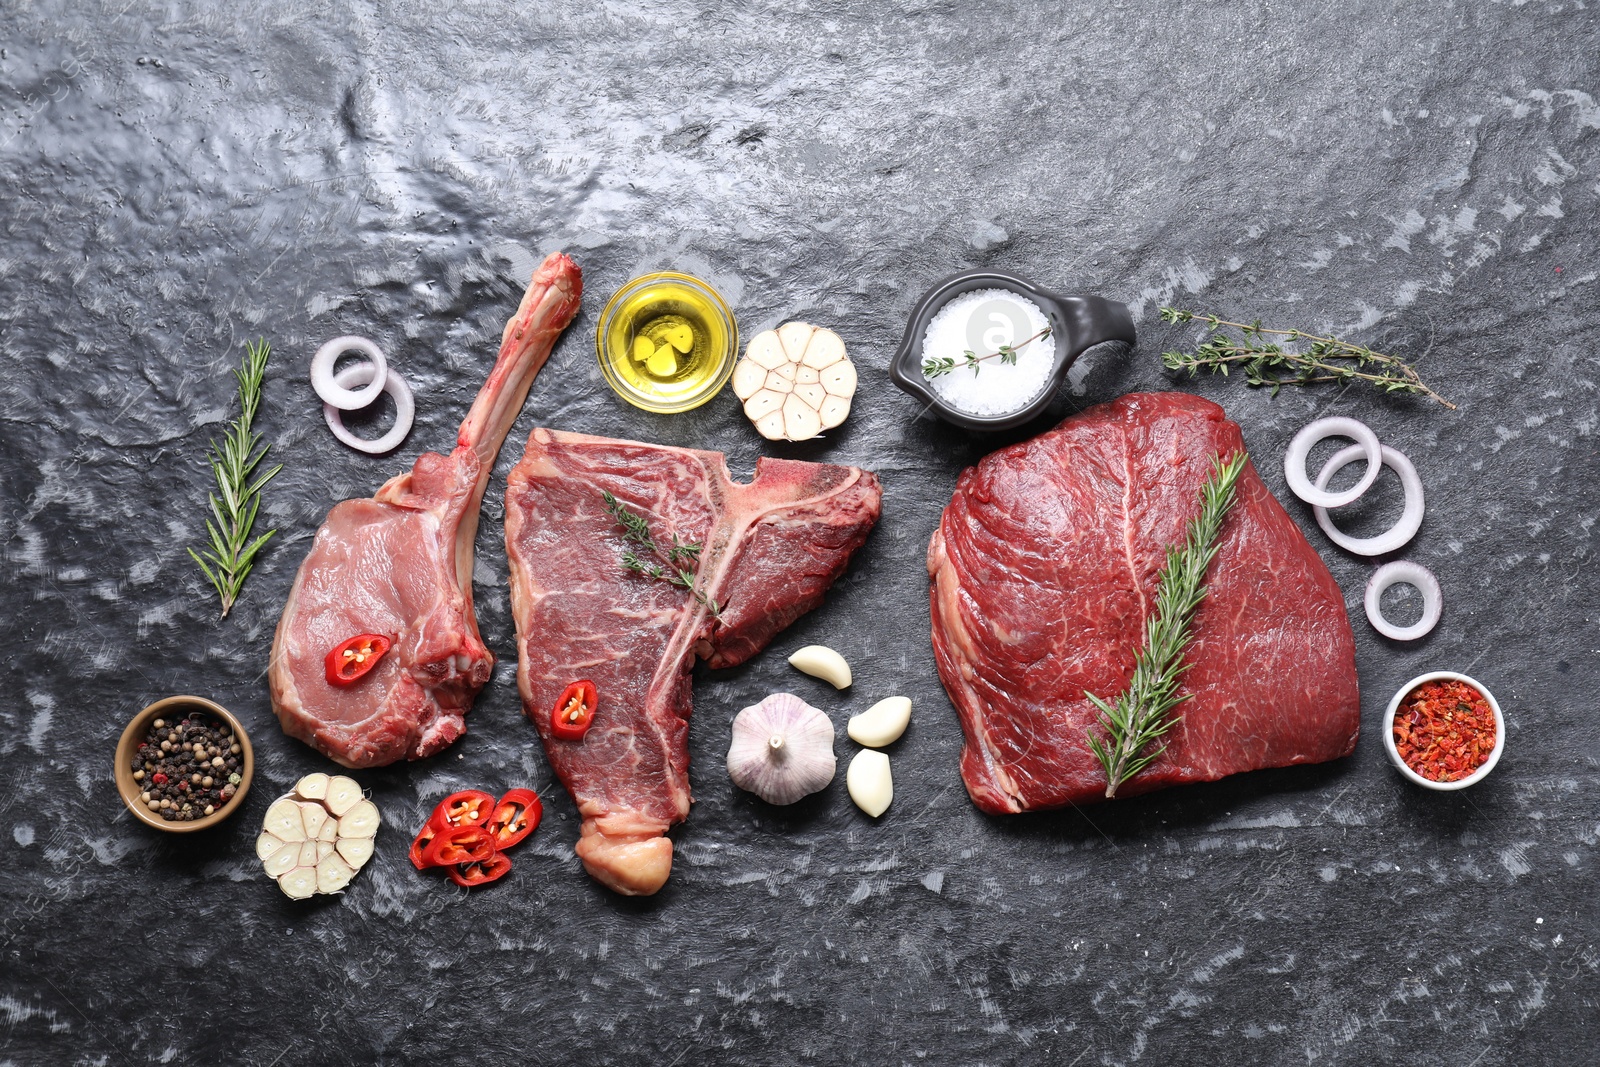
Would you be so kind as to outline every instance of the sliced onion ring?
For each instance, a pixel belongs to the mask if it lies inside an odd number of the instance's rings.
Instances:
[[[338,440],[355,449],[373,455],[385,453],[399,446],[411,429],[414,421],[414,398],[409,386],[397,372],[388,369],[379,392],[387,392],[393,397],[396,407],[395,422],[388,432],[379,438],[369,440],[357,436],[344,426],[341,411],[330,403],[323,406],[327,424]],[[373,364],[356,364],[343,369],[335,377],[335,383],[342,388],[364,384],[372,378],[374,370]]]
[[[1436,578],[1427,568],[1408,560],[1389,562],[1377,568],[1371,576],[1365,590],[1364,603],[1365,611],[1371,625],[1383,636],[1400,641],[1416,640],[1428,634],[1439,622],[1442,612],[1442,599],[1441,588]],[[1396,584],[1410,584],[1419,590],[1423,601],[1422,619],[1409,626],[1397,626],[1383,617],[1381,607],[1381,597],[1388,588]]]
[[[1381,465],[1380,444],[1374,432],[1362,422],[1349,417],[1328,417],[1316,420],[1301,429],[1292,440],[1285,456],[1285,474],[1290,490],[1305,503],[1326,508],[1334,508],[1346,505],[1357,499],[1376,481]],[[1321,480],[1314,486],[1310,483],[1306,466],[1312,446],[1329,436],[1344,436],[1358,442],[1359,451],[1367,457],[1367,469],[1361,480],[1346,490],[1331,492],[1324,490],[1325,480]]]
[[[384,390],[388,368],[386,357],[375,343],[363,337],[350,335],[334,338],[319,348],[311,362],[310,376],[313,387],[319,398],[327,405],[340,410],[352,411],[364,408],[375,402]],[[359,379],[367,384],[365,388],[353,391],[341,385],[344,375],[335,376],[334,369],[338,357],[348,351],[356,351],[366,356],[375,370],[371,377]]]
[[[1385,533],[1365,538],[1350,537],[1336,529],[1326,508],[1315,506],[1313,510],[1317,523],[1334,543],[1350,552],[1371,557],[1399,550],[1414,537],[1421,525],[1424,509],[1424,497],[1422,483],[1414,467],[1405,455],[1387,446],[1380,446],[1381,462],[1398,473],[1405,495],[1404,509],[1398,520]],[[1316,487],[1325,486],[1335,473],[1359,457],[1363,451],[1362,446],[1353,444],[1332,456],[1317,477]]]

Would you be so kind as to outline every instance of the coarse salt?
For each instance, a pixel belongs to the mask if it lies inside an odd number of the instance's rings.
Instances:
[[[1034,336],[1049,326],[1049,319],[1036,303],[1012,291],[993,287],[963,294],[944,304],[928,323],[921,350],[921,359],[952,359],[956,368],[936,377],[927,378],[930,389],[949,405],[971,415],[994,416],[1016,412],[1038,397],[1047,386],[1055,360],[1056,342],[1054,335]],[[1002,345],[1019,346],[1015,364],[1005,363],[999,356],[981,360],[976,369],[965,365],[968,350],[981,357],[998,352]]]

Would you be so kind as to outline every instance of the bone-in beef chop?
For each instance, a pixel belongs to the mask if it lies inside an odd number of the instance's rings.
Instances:
[[[672,845],[665,832],[689,811],[687,732],[691,705],[691,670],[697,656],[713,667],[735,666],[756,654],[782,629],[818,604],[879,517],[881,492],[875,475],[856,468],[762,458],[750,484],[733,482],[721,454],[537,429],[508,480],[505,520],[519,655],[518,681],[525,711],[540,733],[551,765],[576,802],[583,823],[576,851],[591,875],[619,893],[639,895],[657,892],[670,872]],[[606,492],[645,521],[656,544],[700,544],[695,592],[629,571],[620,562],[628,543],[605,502]],[[553,738],[549,727],[554,704],[569,682],[592,679],[600,694],[593,724],[581,742]]]
[[[505,328],[498,360],[460,429],[456,448],[447,456],[424,452],[411,470],[386,482],[373,498],[342,501],[330,511],[298,573],[275,634],[269,676],[272,703],[284,730],[349,768],[369,767],[428,756],[446,747],[465,731],[464,715],[492,672],[494,657],[479,636],[471,596],[473,546],[482,498],[498,451],[558,336],[578,311],[582,276],[573,261],[559,252],[548,257],[535,272],[517,311]],[[325,654],[345,639],[363,633],[381,633],[393,641],[392,650],[356,684],[338,688],[325,680]]]
[[[1184,393],[1132,394],[1069,418],[1050,432],[991,454],[962,474],[928,550],[933,638],[938,668],[966,732],[960,771],[978,807],[996,815],[1105,799],[1106,778],[1085,740],[1097,717],[1086,691],[1111,701],[1127,686],[1154,601],[1166,546],[1182,540],[1213,458],[1243,449],[1241,430],[1216,405]],[[1262,768],[1331,760],[1353,751],[1360,723],[1353,638],[1340,589],[1298,528],[1247,464],[1210,570],[1207,596],[1195,621],[1179,718],[1161,758],[1117,790],[1120,796]]]

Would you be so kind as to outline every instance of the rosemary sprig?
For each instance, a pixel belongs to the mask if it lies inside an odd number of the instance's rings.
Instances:
[[[1188,370],[1192,376],[1203,368],[1226,376],[1233,365],[1240,365],[1250,386],[1270,388],[1274,396],[1283,385],[1303,385],[1321,382],[1367,382],[1383,391],[1422,394],[1452,410],[1456,407],[1426,385],[1413,367],[1397,357],[1380,353],[1330,336],[1321,336],[1297,329],[1266,328],[1257,320],[1251,323],[1230,322],[1214,315],[1166,307],[1159,308],[1163,322],[1181,324],[1197,321],[1205,323],[1214,336],[1190,354],[1170,350],[1162,354],[1163,365],[1172,370]],[[1307,344],[1303,351],[1292,351],[1264,339],[1269,335]],[[1221,332],[1228,327],[1240,331],[1238,340]]]
[[[212,516],[205,522],[211,545],[199,553],[191,546],[188,551],[219,595],[224,619],[237,601],[243,582],[260,548],[277,532],[273,529],[251,539],[252,529],[257,516],[262,488],[281,470],[281,463],[259,475],[255,472],[271,446],[261,443],[261,435],[251,429],[261,398],[263,380],[271,348],[263,339],[247,346],[246,354],[235,373],[241,410],[220,442],[213,438],[206,457],[214,475],[217,491],[208,495]]]
[[[721,608],[715,600],[696,587],[694,573],[688,566],[697,566],[702,545],[691,542],[682,542],[674,533],[671,545],[663,548],[651,537],[647,520],[627,507],[607,491],[603,493],[606,510],[623,530],[625,540],[636,543],[657,559],[647,559],[631,548],[624,550],[620,561],[627,570],[689,590],[694,598],[715,618],[720,618]]]
[[[1048,336],[1051,332],[1051,327],[1047,326],[1037,333],[1014,345],[1003,345],[995,352],[980,357],[973,350],[965,350],[963,354],[964,358],[958,365],[965,367],[970,367],[975,375],[979,372],[981,362],[999,357],[1003,364],[1016,365],[1019,350],[1035,340]],[[958,361],[952,357],[926,357],[923,362],[922,367],[925,377],[932,379],[951,372],[957,367]]]
[[[1189,665],[1182,656],[1191,639],[1191,623],[1207,592],[1205,575],[1217,551],[1217,536],[1234,499],[1236,482],[1248,458],[1242,450],[1226,461],[1214,456],[1212,470],[1200,493],[1201,513],[1189,521],[1184,543],[1168,546],[1153,614],[1146,620],[1143,645],[1127,690],[1111,704],[1092,694],[1085,694],[1099,711],[1098,725],[1105,734],[1104,740],[1090,727],[1087,742],[1107,775],[1106,797],[1115,797],[1118,787],[1144,770],[1165,751],[1165,742],[1152,749],[1177,721],[1176,707],[1189,697],[1177,691]]]

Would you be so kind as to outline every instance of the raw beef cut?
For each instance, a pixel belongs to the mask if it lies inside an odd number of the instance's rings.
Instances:
[[[628,442],[536,428],[508,481],[505,521],[519,656],[518,680],[525,712],[538,729],[552,766],[576,802],[583,823],[576,851],[591,875],[620,894],[641,895],[657,892],[671,871],[672,843],[663,834],[689,811],[687,732],[691,705],[691,670],[697,656],[716,668],[740,664],[757,653],[783,628],[818,604],[879,517],[881,492],[875,475],[855,468],[762,458],[750,484],[733,482],[721,453]],[[656,544],[699,543],[695,591],[721,607],[719,617],[688,590],[629,571],[620,562],[628,543],[605,501],[606,492],[647,522]],[[599,688],[594,724],[580,742],[551,738],[552,709],[565,686],[584,678]]]
[[[557,252],[537,269],[515,315],[506,326],[497,362],[460,429],[457,446],[448,457],[424,452],[410,471],[386,482],[372,499],[345,500],[331,509],[298,573],[275,634],[269,676],[272,704],[285,731],[349,768],[369,767],[428,756],[446,747],[465,731],[464,715],[491,674],[495,658],[479,637],[471,596],[473,546],[482,498],[500,447],[559,334],[577,313],[581,294],[581,273],[571,259]],[[326,652],[345,639],[363,633],[386,634],[393,642],[392,650],[357,684],[336,688],[325,679]]]
[[[1133,394],[1084,411],[1034,439],[998,451],[963,473],[928,550],[933,637],[938,669],[964,726],[962,776],[975,803],[990,814],[1013,813],[1105,799],[1106,778],[1085,741],[1097,715],[1085,692],[1113,701],[1130,679],[1168,545],[1182,540],[1213,458],[1244,448],[1240,431],[1215,404],[1184,393]],[[1209,572],[1208,594],[1195,621],[1179,721],[1161,758],[1117,790],[1120,796],[1262,768],[1330,760],[1352,752],[1359,728],[1359,701],[1352,635],[1340,589],[1298,528],[1247,464]]]

